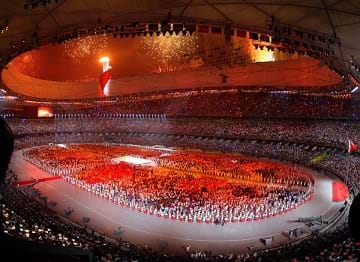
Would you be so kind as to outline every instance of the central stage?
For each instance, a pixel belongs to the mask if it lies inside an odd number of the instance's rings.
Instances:
[[[138,166],[136,165],[145,166],[154,166],[156,165],[154,161],[147,159],[131,156],[121,156],[111,159],[111,163],[116,164],[123,162],[127,163],[131,165]]]

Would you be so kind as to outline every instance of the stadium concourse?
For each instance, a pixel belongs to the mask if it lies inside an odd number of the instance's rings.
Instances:
[[[258,261],[355,262],[360,260],[358,216],[360,194],[360,122],[360,53],[358,47],[359,2],[353,0],[265,1],[170,1],[160,0],[144,1],[15,0],[0,2],[0,182],[0,261],[85,261],[89,262],[138,261],[224,261],[253,262]]]

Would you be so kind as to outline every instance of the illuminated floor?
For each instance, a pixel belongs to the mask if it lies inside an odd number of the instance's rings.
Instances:
[[[64,211],[71,207],[74,211],[68,218],[82,224],[83,216],[91,219],[86,225],[115,239],[121,237],[125,240],[135,243],[150,246],[156,249],[160,249],[159,241],[167,244],[166,251],[184,253],[182,247],[191,244],[191,250],[211,250],[215,253],[247,251],[248,247],[259,248],[265,248],[259,238],[270,236],[274,236],[274,245],[282,244],[291,241],[284,233],[288,233],[289,229],[298,228],[305,224],[292,222],[300,217],[306,217],[323,215],[326,219],[332,216],[341,208],[342,203],[332,203],[331,184],[334,179],[318,173],[314,173],[315,181],[315,191],[313,199],[295,210],[282,215],[260,221],[244,223],[229,223],[222,227],[214,224],[191,224],[148,215],[114,205],[110,201],[102,199],[96,196],[81,190],[61,180],[52,180],[39,183],[35,186],[43,195],[48,197],[48,204],[52,201],[57,203],[53,209],[64,216]],[[16,151],[13,155],[10,167],[15,171],[20,181],[35,178],[49,178],[50,174],[23,160],[20,151]]]

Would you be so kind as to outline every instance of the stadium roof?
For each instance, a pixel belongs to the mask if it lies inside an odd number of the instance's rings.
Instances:
[[[12,50],[11,46],[22,41],[34,42],[34,38],[48,37],[69,29],[101,23],[106,24],[144,22],[160,22],[167,19],[188,22],[199,22],[204,21],[216,23],[224,23],[229,22],[243,27],[264,30],[269,30],[267,22],[272,16],[278,21],[291,27],[300,27],[336,36],[341,39],[341,49],[346,62],[352,55],[358,62],[360,58],[360,4],[359,0],[305,0],[301,1],[287,0],[159,0],[104,0],[100,1],[84,0],[51,0],[47,1],[21,0],[4,1],[0,1],[0,25],[4,30],[8,25],[8,30],[0,35],[0,51],[3,58]],[[34,2],[38,2],[37,6],[31,7]],[[27,2],[27,9],[24,8]]]

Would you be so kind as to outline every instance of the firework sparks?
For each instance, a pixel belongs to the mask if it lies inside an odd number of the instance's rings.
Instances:
[[[106,35],[92,35],[88,36],[65,42],[64,47],[64,54],[68,57],[75,59],[80,58],[91,56],[99,55],[102,51],[104,51],[107,46],[108,42],[108,36]]]
[[[169,34],[168,32],[164,35],[157,36],[149,37],[151,36],[146,36],[141,39],[141,46],[145,51],[156,63],[157,68],[154,70],[159,73],[162,72],[167,72],[179,70],[187,68],[191,60],[197,52],[198,46],[197,41],[198,39],[196,35],[192,35],[192,36],[188,34],[184,36],[183,35]]]

